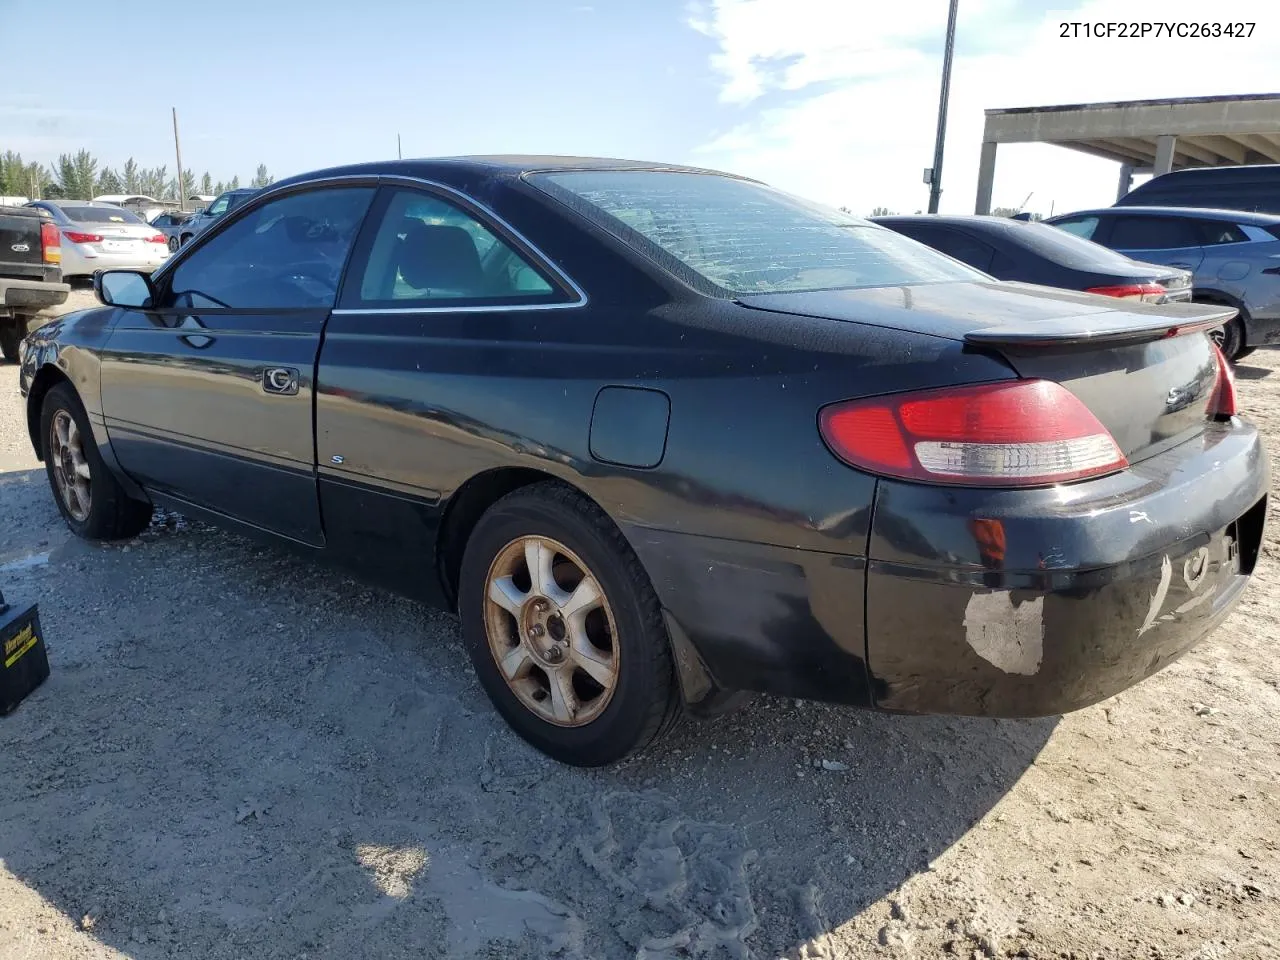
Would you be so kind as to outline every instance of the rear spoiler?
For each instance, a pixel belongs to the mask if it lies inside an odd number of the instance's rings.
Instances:
[[[1152,308],[1152,312],[1119,310],[1091,315],[1010,322],[969,332],[963,337],[966,343],[983,346],[1042,348],[1057,348],[1127,344],[1179,336],[1210,330],[1232,320],[1239,313],[1236,308],[1202,304],[1164,304]]]

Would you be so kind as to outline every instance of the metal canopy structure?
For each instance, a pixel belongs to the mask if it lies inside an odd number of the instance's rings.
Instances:
[[[997,147],[1002,143],[1049,143],[1121,163],[1117,198],[1128,192],[1134,173],[1162,174],[1182,168],[1280,162],[1280,94],[1164,99],[986,110],[975,213],[990,213]]]

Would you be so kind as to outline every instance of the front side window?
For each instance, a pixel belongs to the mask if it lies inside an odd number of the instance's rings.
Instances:
[[[362,264],[353,266],[350,298],[344,294],[344,303],[352,306],[400,308],[475,305],[510,305],[563,302],[568,298],[516,250],[469,213],[435,195],[405,188],[391,193]]]
[[[206,211],[207,215],[216,216],[220,215],[227,211],[230,198],[228,195],[223,195],[215,200]]]
[[[1200,246],[1200,236],[1193,222],[1175,217],[1129,216],[1117,216],[1108,245],[1119,250],[1151,250],[1187,248]]]
[[[841,288],[873,287],[990,279],[886,228],[797,198],[757,183],[722,175],[663,170],[604,170],[534,174],[528,180],[629,244],[640,249],[675,274],[685,276],[719,294],[740,295]]]
[[[270,201],[229,224],[180,263],[170,276],[167,305],[182,308],[311,308],[333,306],[344,263],[375,192],[373,187],[346,187],[291,194]]]

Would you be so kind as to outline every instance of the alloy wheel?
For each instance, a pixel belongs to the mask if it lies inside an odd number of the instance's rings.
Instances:
[[[527,709],[548,722],[563,727],[581,727],[593,721],[605,710],[616,688],[619,674],[619,655],[614,614],[599,582],[582,560],[564,545],[548,537],[526,536],[509,542],[491,563],[485,585],[485,628],[490,651],[507,686]]]
[[[48,453],[56,485],[64,506],[73,519],[82,523],[87,520],[91,507],[91,471],[84,449],[83,438],[75,420],[67,410],[61,408],[54,416],[50,430]]]

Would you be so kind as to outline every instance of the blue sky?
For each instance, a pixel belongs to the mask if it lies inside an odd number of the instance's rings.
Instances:
[[[0,84],[0,146],[45,162],[82,145],[114,167],[133,155],[143,166],[174,165],[169,108],[178,107],[186,166],[220,179],[249,176],[260,161],[277,177],[342,162],[393,157],[399,131],[406,156],[512,151],[607,155],[697,163],[753,175],[814,199],[867,213],[876,204],[910,212],[927,202],[920,170],[931,162],[946,0],[495,0],[379,0],[297,3],[193,0],[145,8],[145,16],[104,15],[102,2],[59,0],[57,68],[18,70]],[[1263,91],[1280,88],[1280,16],[1264,0],[1219,0],[1213,17],[1259,21],[1250,41],[1061,41],[1054,24],[1064,19],[1204,20],[1210,14],[1200,0],[962,0],[945,171],[943,211],[972,211],[983,107]],[[1055,211],[1112,201],[1117,167],[1050,147],[1020,146],[1001,149],[995,203]],[[34,0],[0,0],[0,32],[6,39],[48,36],[51,8]]]

